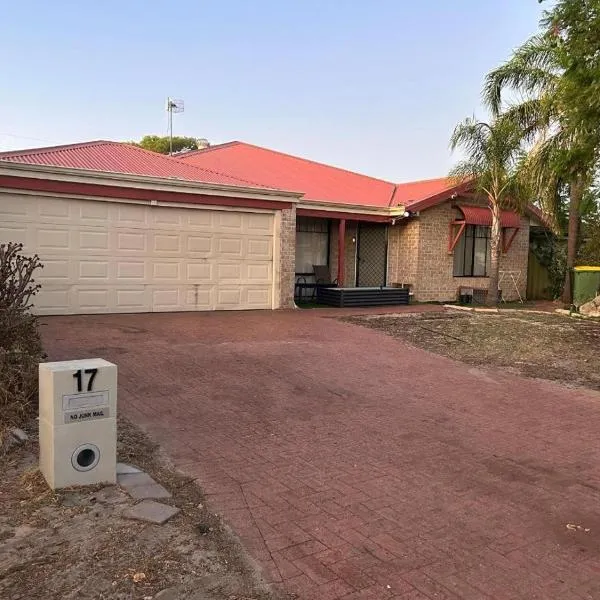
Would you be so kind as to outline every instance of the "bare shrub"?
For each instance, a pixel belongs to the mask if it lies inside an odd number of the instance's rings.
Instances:
[[[43,267],[37,255],[30,257],[22,255],[23,244],[11,242],[0,244],[0,439],[3,430],[10,426],[21,426],[37,413],[37,366],[44,356],[36,316],[31,313],[32,300],[41,287],[34,279],[35,272]]]

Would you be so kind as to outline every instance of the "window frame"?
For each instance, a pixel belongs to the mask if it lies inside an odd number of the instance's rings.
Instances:
[[[491,246],[491,227],[471,224],[467,224],[457,240],[453,250],[453,277],[458,278],[489,278],[489,269]],[[484,269],[484,275],[475,275],[476,257],[476,239],[486,239],[486,245]],[[462,273],[457,275],[457,259],[459,250],[463,251],[462,260]],[[465,272],[465,265],[470,264],[469,272]],[[485,235],[477,235],[478,231],[484,230]],[[471,240],[470,249],[468,247],[468,240]],[[467,264],[467,257],[469,257],[469,261]]]
[[[331,250],[331,220],[321,218],[298,216],[296,222],[296,237],[300,233],[321,236],[326,239],[325,264],[329,266]],[[313,278],[314,274],[311,268],[310,272],[303,272],[295,271],[295,277]]]

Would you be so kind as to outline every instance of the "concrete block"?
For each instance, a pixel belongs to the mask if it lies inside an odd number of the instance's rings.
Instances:
[[[141,470],[136,467],[135,466],[124,463],[117,463],[116,470],[117,475],[128,474],[138,473],[142,472]]]
[[[178,508],[174,507],[150,500],[145,500],[124,511],[123,516],[127,518],[149,522],[162,525],[180,511]]]
[[[170,498],[171,494],[161,485],[157,483],[154,479],[144,472],[124,474],[118,475],[118,484],[122,487],[135,499],[149,499]]]

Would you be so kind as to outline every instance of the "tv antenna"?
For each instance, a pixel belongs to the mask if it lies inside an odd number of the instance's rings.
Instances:
[[[172,142],[173,134],[173,114],[184,113],[184,101],[181,99],[173,99],[169,97],[166,103],[166,108],[168,115],[169,143],[169,156],[171,156],[173,152]]]

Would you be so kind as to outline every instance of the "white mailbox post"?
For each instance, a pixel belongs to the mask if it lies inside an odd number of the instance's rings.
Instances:
[[[71,361],[43,363],[39,364],[39,423],[40,469],[52,489],[81,485],[116,482],[116,440],[117,366],[102,359],[88,359]]]

